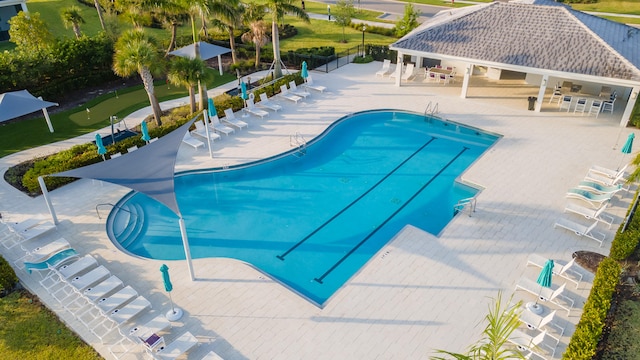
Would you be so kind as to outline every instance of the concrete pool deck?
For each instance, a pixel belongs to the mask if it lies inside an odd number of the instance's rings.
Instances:
[[[482,87],[471,85],[468,99],[459,98],[460,82],[447,85],[416,81],[396,88],[391,79],[374,76],[382,63],[344,66],[328,74],[313,73],[314,81],[329,88],[296,104],[280,100],[283,110],[262,119],[252,116],[244,119],[250,127],[214,142],[213,160],[206,150],[182,146],[175,170],[224,166],[264,158],[290,149],[290,136],[297,132],[309,139],[323,131],[329,123],[352,112],[384,108],[424,112],[428,102],[437,103],[442,117],[504,136],[464,173],[462,179],[485,188],[477,197],[477,211],[469,217],[467,212],[458,215],[437,237],[410,226],[395,237],[321,309],[303,299],[251,267],[230,259],[194,259],[196,281],[191,283],[185,262],[138,259],[121,253],[108,239],[104,229],[105,207],[98,218],[96,204],[117,202],[128,190],[119,186],[83,179],[50,193],[60,222],[57,232],[33,243],[63,236],[82,254],[90,254],[114,274],[151,301],[155,314],[169,311],[169,299],[163,288],[159,268],[162,263],[169,265],[173,283],[172,301],[186,313],[165,336],[168,342],[188,330],[199,339],[199,346],[189,353],[188,359],[200,359],[212,349],[225,359],[427,359],[437,349],[462,352],[480,336],[490,302],[502,289],[508,299],[521,275],[535,280],[540,269],[526,266],[528,255],[535,253],[567,263],[576,250],[589,250],[607,254],[616,228],[597,227],[608,236],[601,249],[596,242],[552,226],[559,217],[569,217],[585,225],[589,221],[563,213],[566,191],[582,180],[591,164],[616,168],[623,157],[620,151],[628,133],[638,131],[618,127],[620,113],[589,116],[556,111],[557,105],[545,102],[541,114],[525,110],[533,89],[520,81],[482,82]],[[9,220],[49,216],[42,197],[31,199],[1,181],[0,190],[0,212]],[[103,344],[38,286],[37,276],[18,271],[19,278],[106,358],[110,358],[109,343]],[[559,359],[568,342],[591,286],[592,275],[580,268],[585,277],[578,288],[568,282],[566,293],[577,301],[569,316],[566,311],[558,311],[558,322],[567,327],[554,357]],[[21,161],[68,146],[69,141],[0,158],[1,172]],[[631,193],[624,193],[622,198],[616,197],[608,211],[619,225],[631,200]],[[0,247],[1,254],[11,261],[22,255],[19,250]],[[516,291],[514,298],[527,302],[535,298],[524,291]],[[562,284],[561,278],[554,277],[554,284]],[[623,158],[630,161],[636,152]]]

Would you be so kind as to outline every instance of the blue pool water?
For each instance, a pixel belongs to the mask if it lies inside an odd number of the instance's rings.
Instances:
[[[456,178],[490,146],[497,140],[497,136],[449,122],[400,111],[371,111],[351,115],[339,120],[301,150],[297,149],[269,159],[235,167],[176,173],[175,184],[177,201],[186,224],[191,253],[194,258],[224,257],[237,259],[252,265],[320,307],[406,225],[411,224],[437,236],[454,216],[453,206],[461,199],[473,197],[477,190],[456,182]],[[140,193],[130,192],[114,207],[107,222],[107,232],[116,244],[130,253],[152,259],[172,260],[185,259],[177,217],[168,208]]]

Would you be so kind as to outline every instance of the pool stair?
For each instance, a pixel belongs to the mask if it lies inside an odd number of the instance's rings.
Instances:
[[[295,147],[299,150],[294,153],[294,156],[299,157],[306,155],[307,142],[305,138],[298,132],[296,131],[294,135],[290,135],[290,146]]]
[[[138,204],[125,204],[121,206],[117,206],[117,211],[113,212],[109,217],[107,221],[107,231],[112,232],[110,238],[117,239],[120,245],[125,249],[133,243],[140,235],[144,229],[145,225],[145,217],[143,208]],[[99,204],[102,205],[109,205],[116,207],[111,204]]]

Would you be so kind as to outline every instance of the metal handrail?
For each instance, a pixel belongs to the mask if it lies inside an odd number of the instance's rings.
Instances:
[[[95,207],[96,212],[99,219],[102,219],[101,215],[100,217],[99,208],[101,206],[109,206],[114,207],[127,212],[131,214],[132,215],[137,217],[137,214],[134,213],[127,209],[115,205],[111,203],[99,203],[101,204],[97,204]]]
[[[455,214],[456,214],[461,211],[468,205],[470,205],[469,210],[469,217],[471,217],[472,213],[476,211],[476,198],[474,197],[470,197],[472,198],[467,198],[459,200],[457,204],[454,206],[454,210]]]

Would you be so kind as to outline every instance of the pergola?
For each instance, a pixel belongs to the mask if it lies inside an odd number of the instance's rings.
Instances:
[[[186,46],[171,52],[169,54],[177,56],[184,57],[192,59],[196,59],[196,48],[197,46],[200,54],[200,59],[207,60],[216,57],[218,58],[219,74],[222,75],[223,73],[221,58],[221,55],[231,52],[231,50],[227,48],[207,43],[207,42],[200,41],[200,42]]]
[[[517,0],[509,2],[496,2],[441,12],[389,47],[398,52],[398,64],[402,63],[403,55],[410,55],[416,58],[417,66],[422,66],[424,59],[436,59],[463,69],[464,78],[460,97],[466,98],[470,79],[476,67],[487,67],[489,73],[499,78],[501,70],[506,70],[525,73],[527,82],[539,86],[538,99],[543,99],[546,89],[564,80],[590,84],[594,87],[604,85],[613,88],[626,103],[620,125],[624,126],[628,122],[640,89],[640,29],[577,11],[563,4],[548,0]],[[542,101],[538,101],[534,110],[540,112]],[[400,86],[401,77],[398,72],[395,85]],[[399,65],[395,71],[401,71]]]

